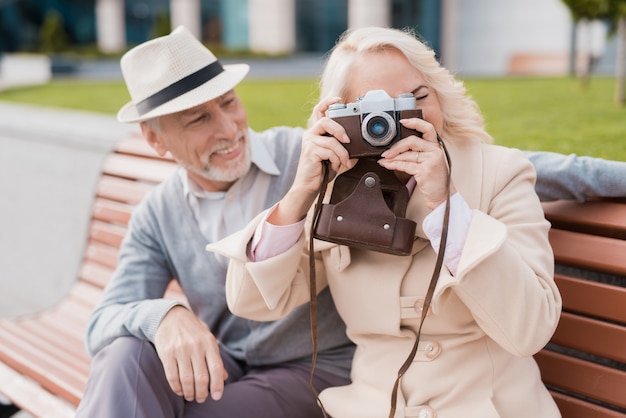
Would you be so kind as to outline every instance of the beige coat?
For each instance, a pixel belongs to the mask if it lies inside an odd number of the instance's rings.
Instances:
[[[418,352],[412,365],[402,379],[396,417],[445,418],[548,418],[561,416],[541,380],[537,366],[532,356],[546,344],[555,330],[561,310],[561,299],[553,278],[553,255],[548,240],[549,223],[545,219],[534,189],[535,170],[520,151],[489,145],[465,143],[449,145],[454,183],[473,211],[470,227],[456,275],[452,276],[444,266],[432,304],[424,324]],[[334,418],[384,418],[388,416],[392,386],[398,370],[408,355],[415,339],[420,310],[433,270],[436,255],[421,228],[423,217],[429,213],[416,190],[410,201],[406,215],[418,223],[412,256],[397,256],[354,249],[315,240],[319,286],[329,285],[339,312],[346,324],[348,335],[357,345],[352,371],[352,385],[323,390],[320,397],[327,411]],[[296,245],[281,255],[256,263],[247,262],[245,248],[260,220],[260,215],[245,230],[207,248],[232,258],[227,279],[227,296],[230,307],[235,314],[259,320],[272,320],[287,314],[292,308],[308,300],[308,256],[304,233]]]

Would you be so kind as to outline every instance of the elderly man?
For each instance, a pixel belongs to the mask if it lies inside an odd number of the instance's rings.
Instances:
[[[312,353],[309,307],[305,306],[282,320],[273,322],[248,321],[230,314],[226,305],[224,283],[228,261],[202,251],[207,243],[214,242],[246,225],[255,215],[277,202],[291,185],[300,152],[302,128],[279,127],[258,133],[248,128],[246,111],[233,88],[247,75],[248,65],[221,65],[217,58],[182,26],[170,34],[139,45],[122,56],[121,67],[132,100],[117,113],[119,122],[139,122],[144,137],[160,156],[170,152],[181,168],[145,198],[134,212],[121,251],[117,269],[90,320],[87,335],[88,350],[94,356],[87,388],[77,412],[77,417],[225,417],[322,417],[310,384]],[[320,293],[318,322],[319,332],[317,364],[311,383],[317,392],[329,386],[348,384],[353,349],[327,291]],[[189,302],[189,307],[163,296],[172,277],[178,281]]]

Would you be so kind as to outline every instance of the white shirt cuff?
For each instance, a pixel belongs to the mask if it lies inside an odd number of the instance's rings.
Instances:
[[[452,275],[456,275],[457,268],[460,260],[471,221],[472,215],[472,210],[463,198],[460,193],[456,192],[450,199],[450,215],[448,229],[448,233],[444,257],[444,263]],[[441,238],[445,208],[445,202],[425,217],[422,227],[426,235],[429,239],[434,250],[438,253]]]

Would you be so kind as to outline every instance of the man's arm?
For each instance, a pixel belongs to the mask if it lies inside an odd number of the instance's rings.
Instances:
[[[536,190],[540,200],[545,201],[564,199],[583,201],[596,197],[626,197],[626,162],[608,160],[586,156],[578,156],[574,154],[567,155],[550,152],[535,152],[527,151],[526,155],[535,167],[537,174]]]
[[[165,299],[164,294],[173,274],[168,264],[155,212],[150,210],[147,202],[143,202],[134,213],[121,249],[117,268],[89,322],[87,336],[88,348],[92,356],[120,336],[131,336],[153,343],[161,361],[168,381],[173,391],[187,400],[205,401],[211,390],[212,399],[219,399],[222,394],[226,376],[216,338],[200,319],[178,301]]]

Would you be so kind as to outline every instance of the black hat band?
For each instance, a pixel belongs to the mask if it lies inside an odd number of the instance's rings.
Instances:
[[[137,111],[141,116],[158,107],[200,86],[210,80],[224,71],[220,61],[216,61],[181,79],[136,104]]]

